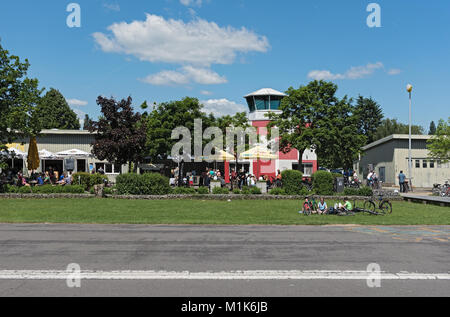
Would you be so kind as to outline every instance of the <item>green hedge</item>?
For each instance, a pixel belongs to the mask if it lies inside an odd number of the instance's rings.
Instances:
[[[282,178],[283,190],[284,188],[286,194],[289,195],[297,195],[301,194],[303,186],[302,183],[303,173],[299,171],[295,170],[287,170],[282,172]]]
[[[168,195],[171,191],[168,178],[156,173],[147,173],[142,175],[134,174],[122,174],[117,177],[116,182],[117,193],[120,195]]]
[[[193,188],[179,187],[175,187],[177,188],[172,189],[172,194],[179,195],[193,195],[197,193],[195,189]]]
[[[225,188],[219,187],[215,187],[213,190],[213,194],[216,195],[226,195],[230,194],[230,190],[228,188],[224,187]]]
[[[250,190],[251,194],[254,195],[261,195],[262,193],[261,189],[257,187],[252,187]]]
[[[91,174],[83,172],[78,172],[80,173],[74,173],[72,176],[72,183],[75,185],[82,185],[86,191],[90,191],[91,188],[95,185],[102,184],[109,179],[106,177],[108,176],[97,173],[95,174]]]
[[[316,194],[321,195],[333,195],[334,191],[334,180],[335,178],[333,174],[329,172],[325,171],[316,171],[313,175],[312,177],[313,181],[313,189]]]
[[[198,192],[197,190],[198,194],[202,195],[206,195],[209,194],[209,188],[207,187],[199,187]]]
[[[349,196],[366,196],[368,197],[373,196],[373,192],[372,188],[368,187],[362,187],[360,188],[345,188],[344,191],[344,195]]]
[[[284,189],[280,188],[276,187],[278,188],[274,188],[269,191],[270,196],[271,195],[275,195],[279,196],[282,195],[286,195],[286,193]]]
[[[85,192],[84,187],[79,185],[54,186],[50,185],[37,186],[31,187],[25,186],[19,187],[7,185],[6,188],[6,192],[8,193],[31,194],[31,193],[38,194],[51,194],[66,193],[81,194]]]

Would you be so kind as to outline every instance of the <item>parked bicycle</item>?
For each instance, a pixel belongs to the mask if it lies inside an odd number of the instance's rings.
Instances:
[[[373,196],[368,200],[364,202],[364,210],[365,210],[372,214],[377,215],[382,215],[391,214],[392,212],[392,203],[387,198],[383,198],[383,195],[378,195],[378,206],[376,203]]]
[[[434,184],[433,189],[433,195],[437,195],[441,197],[450,197],[450,186],[448,181],[446,181],[444,185],[436,184]]]

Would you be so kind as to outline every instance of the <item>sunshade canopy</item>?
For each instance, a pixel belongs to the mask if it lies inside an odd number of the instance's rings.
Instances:
[[[261,146],[257,146],[243,153],[241,153],[240,157],[241,159],[256,160],[260,159],[261,160],[274,160],[278,159],[278,155],[273,154],[270,150],[265,147]]]

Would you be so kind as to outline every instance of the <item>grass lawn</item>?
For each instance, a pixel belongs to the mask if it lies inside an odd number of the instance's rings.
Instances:
[[[403,202],[393,202],[393,214],[385,216],[373,216],[365,214],[359,214],[355,216],[331,216],[313,215],[309,217],[297,214],[301,204],[297,201],[250,201],[231,201],[171,200],[153,201],[139,200],[86,199],[0,199],[0,223],[87,223],[110,224],[208,224],[241,225],[253,224],[260,225],[314,225],[337,224],[386,225],[450,225],[450,208],[431,205],[426,205]],[[334,205],[334,201],[329,201],[328,205]]]

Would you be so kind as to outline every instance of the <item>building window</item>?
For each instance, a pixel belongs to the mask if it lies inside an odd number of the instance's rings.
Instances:
[[[303,163],[303,168],[302,168],[304,176],[312,176],[313,172],[313,164],[311,163],[305,163],[304,165]]]
[[[420,160],[415,160],[415,166],[416,168],[420,168]]]
[[[119,164],[114,164],[114,174],[120,174],[121,172],[121,165]]]
[[[435,167],[435,163],[432,159],[430,162],[430,168],[434,168]]]
[[[427,168],[428,164],[427,165],[427,160],[423,160],[423,168]]]
[[[120,165],[117,166],[117,168],[114,164],[104,163],[97,163],[95,164],[97,173],[101,166],[105,174],[109,174],[113,175],[116,174],[120,174],[121,170]]]

